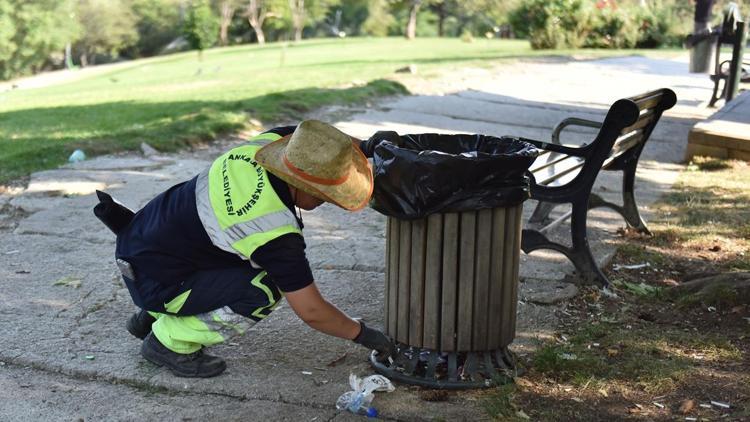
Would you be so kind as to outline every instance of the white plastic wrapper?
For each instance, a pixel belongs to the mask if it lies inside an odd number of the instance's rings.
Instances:
[[[363,392],[366,396],[374,392],[394,392],[395,387],[389,379],[381,375],[371,375],[361,379],[354,374],[350,374],[349,380],[352,390],[356,392]]]
[[[351,373],[349,379],[351,390],[341,395],[336,402],[336,408],[341,410],[346,409],[353,413],[363,415],[370,417],[377,417],[377,410],[370,406],[374,398],[374,392],[393,392],[395,388],[391,381],[382,375],[372,375],[362,379]]]

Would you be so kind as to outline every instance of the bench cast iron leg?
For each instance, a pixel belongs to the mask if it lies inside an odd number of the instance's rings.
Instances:
[[[708,105],[708,107],[714,107],[715,103],[721,98],[724,97],[725,93],[724,94],[725,89],[722,89],[722,93],[721,96],[717,96],[719,85],[723,80],[717,73],[716,78],[711,99]]]
[[[573,205],[573,210],[571,222],[572,247],[568,247],[551,241],[539,231],[532,229],[524,229],[522,233],[522,250],[527,254],[538,249],[547,249],[554,250],[563,254],[572,262],[584,283],[589,284],[593,284],[598,283],[604,287],[609,286],[609,281],[599,268],[590,250],[586,231],[587,203]]]
[[[588,200],[583,203],[574,203],[571,219],[571,224],[572,246],[569,257],[579,272],[581,277],[586,284],[593,284],[596,282],[605,287],[609,286],[609,281],[600,269],[591,251],[588,241],[586,228],[588,207]]]
[[[590,194],[588,208],[607,207],[619,213],[625,220],[628,226],[643,234],[651,236],[652,234],[647,225],[641,216],[636,203],[634,194],[635,172],[637,161],[632,164],[628,164],[623,170],[622,197],[623,205],[621,206],[605,200],[600,195],[593,193]]]
[[[623,216],[629,225],[636,230],[641,233],[651,236],[652,234],[640,214],[635,200],[634,191],[634,185],[638,160],[633,160],[632,164],[629,164],[623,171],[623,183],[622,187],[623,199]]]

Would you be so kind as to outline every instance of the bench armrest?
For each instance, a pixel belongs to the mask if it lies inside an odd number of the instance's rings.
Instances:
[[[602,123],[600,122],[574,117],[563,119],[554,129],[551,138],[551,143],[560,145],[560,134],[565,127],[570,126],[582,126],[594,128],[599,129],[602,127]]]
[[[718,67],[718,72],[722,74],[728,74],[729,72],[729,65],[731,64],[732,60],[726,60],[722,62],[721,62],[719,66]],[[740,68],[740,72],[743,73],[747,73],[747,72],[744,66],[750,66],[750,62],[744,62],[744,60],[741,64]],[[725,68],[725,64],[726,66],[727,64],[726,69]]]

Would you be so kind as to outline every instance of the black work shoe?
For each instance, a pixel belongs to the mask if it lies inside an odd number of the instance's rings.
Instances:
[[[167,349],[151,332],[145,339],[141,347],[141,354],[147,360],[159,366],[166,366],[175,375],[181,377],[192,377],[207,378],[219,375],[226,369],[226,362],[221,358],[204,354],[202,349],[196,352],[189,354],[180,354]]]
[[[141,310],[133,314],[128,320],[126,324],[126,328],[131,335],[143,340],[151,331],[151,326],[157,320],[145,310]]]

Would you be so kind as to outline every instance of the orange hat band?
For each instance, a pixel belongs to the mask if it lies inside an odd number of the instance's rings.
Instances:
[[[284,163],[290,171],[304,180],[315,183],[323,185],[339,185],[345,182],[349,178],[349,173],[344,174],[342,177],[335,179],[331,179],[323,178],[311,175],[293,165],[287,158],[285,153],[282,158]]]

